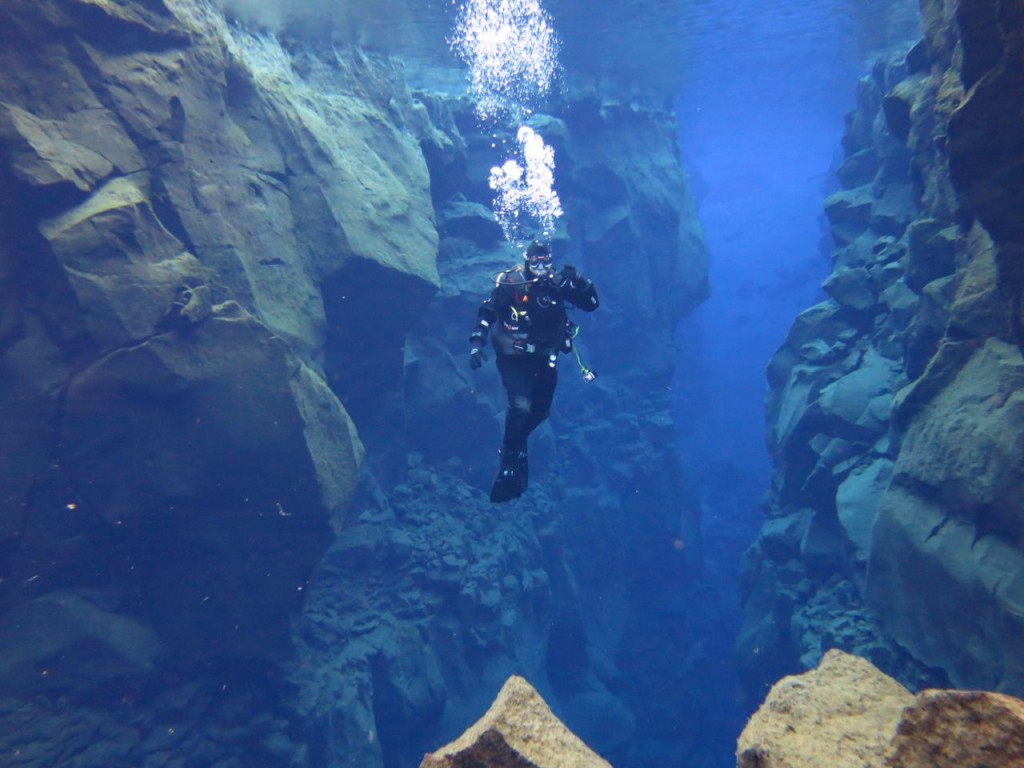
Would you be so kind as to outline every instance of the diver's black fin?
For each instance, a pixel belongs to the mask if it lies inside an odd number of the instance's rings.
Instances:
[[[519,497],[526,491],[528,480],[528,468],[527,455],[525,451],[508,452],[503,451],[501,467],[492,487],[490,497],[492,502],[499,503]]]
[[[504,474],[499,474],[492,487],[490,495],[490,500],[495,503],[499,503],[511,500],[520,497],[525,490],[517,478]]]

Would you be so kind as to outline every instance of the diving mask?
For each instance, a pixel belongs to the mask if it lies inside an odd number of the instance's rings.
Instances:
[[[536,277],[541,277],[552,273],[552,258],[550,254],[543,253],[527,254],[526,261],[526,267],[529,273]]]

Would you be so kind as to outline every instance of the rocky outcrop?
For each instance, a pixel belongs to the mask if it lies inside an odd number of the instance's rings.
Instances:
[[[867,567],[872,555],[874,521],[891,481],[900,446],[891,428],[895,394],[916,373],[907,370],[934,351],[943,324],[929,295],[951,277],[953,253],[961,238],[955,225],[921,216],[913,153],[894,136],[884,117],[892,111],[895,86],[921,80],[901,62],[879,66],[858,85],[858,110],[848,115],[844,146],[845,160],[837,172],[843,188],[824,202],[836,247],[833,272],[823,285],[829,299],[803,312],[795,321],[784,344],[768,364],[768,443],[774,462],[772,488],[767,500],[770,519],[744,560],[745,618],[739,641],[741,660],[752,693],[794,669],[814,666],[828,647],[837,646],[858,652],[907,682],[929,677],[881,628],[878,620],[863,604]],[[925,254],[947,254],[945,269]]]
[[[979,691],[927,690],[915,696],[865,660],[830,649],[814,671],[783,679],[772,688],[762,707],[752,717],[740,737],[737,750],[737,768],[798,768],[827,765],[867,768],[953,768],[970,765],[1010,768],[1019,764],[1024,752],[1024,702],[1009,696]]]
[[[455,741],[424,757],[420,768],[450,768],[463,765],[501,766],[528,765],[538,768],[608,768],[610,764],[593,752],[558,720],[537,692],[525,679],[513,675],[503,686],[494,702],[482,718]]]
[[[993,86],[1002,83],[999,101],[1016,107],[1014,76],[1017,28],[1011,7],[979,1],[953,7],[922,2],[926,37],[903,61],[880,65],[859,85],[858,110],[849,116],[839,177],[845,187],[825,203],[836,246],[833,273],[824,285],[830,300],[801,314],[769,368],[768,418],[775,470],[767,525],[747,558],[746,623],[741,643],[752,682],[767,682],[754,650],[771,648],[775,673],[815,663],[825,641],[858,651],[910,686],[943,683],[1021,693],[1019,583],[1024,567],[1017,502],[1024,450],[1020,440],[1021,356],[1016,328],[1020,293],[1015,281],[1016,231],[1004,211],[1018,193],[1001,163],[1012,165],[1021,145],[1017,120],[992,117]]]

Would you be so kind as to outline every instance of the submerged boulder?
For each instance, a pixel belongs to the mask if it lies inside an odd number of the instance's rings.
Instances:
[[[886,749],[904,708],[913,701],[913,696],[902,686],[882,673],[868,661],[833,649],[827,652],[817,669],[797,676],[787,677],[775,684],[761,707],[752,717],[740,736],[737,748],[737,768],[815,768],[826,765],[836,768],[883,768]]]
[[[854,241],[868,226],[871,216],[874,198],[869,185],[832,193],[825,201],[825,212],[830,223],[833,237],[837,245],[845,245]]]
[[[873,528],[878,507],[892,475],[893,461],[883,457],[872,457],[857,465],[840,484],[836,494],[837,517],[842,525],[847,539],[854,547],[853,558],[860,564],[866,563],[870,552]]]
[[[983,691],[927,690],[915,696],[865,660],[834,649],[827,652],[816,670],[779,680],[741,734],[737,750],[737,768],[816,768],[823,765],[854,768],[963,768],[970,765],[991,768],[1016,768],[1024,758],[1024,701],[1012,697]]]
[[[823,289],[840,304],[858,311],[864,311],[870,309],[877,301],[869,273],[864,269],[860,268],[848,269],[844,268],[834,271],[823,284]]]
[[[891,408],[893,383],[898,373],[898,367],[873,350],[868,350],[856,369],[823,388],[820,395],[819,403],[822,413],[843,423],[842,429],[862,437],[878,436],[885,431]]]

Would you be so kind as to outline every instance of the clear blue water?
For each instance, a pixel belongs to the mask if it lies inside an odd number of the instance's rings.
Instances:
[[[820,281],[828,273],[827,233],[822,224],[822,199],[831,191],[845,113],[853,107],[855,82],[866,73],[870,59],[913,38],[915,16],[897,3],[862,22],[871,4],[847,0],[809,4],[790,0],[768,4],[733,0],[703,0],[685,12],[690,35],[682,65],[685,76],[677,102],[684,160],[700,199],[700,216],[710,252],[713,296],[679,331],[683,360],[680,375],[684,397],[702,397],[705,406],[692,412],[703,425],[695,431],[708,437],[691,449],[698,461],[732,460],[760,474],[768,468],[761,408],[768,357],[780,345],[795,315],[818,299]],[[710,389],[702,394],[686,392],[692,377],[701,380]],[[699,377],[687,375],[692,365],[701,366]],[[700,349],[695,361],[689,349]]]

